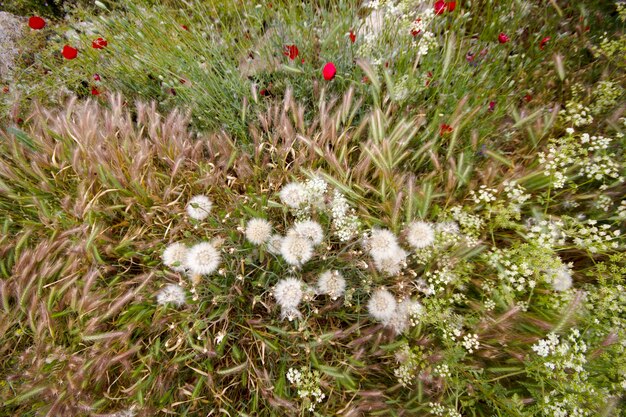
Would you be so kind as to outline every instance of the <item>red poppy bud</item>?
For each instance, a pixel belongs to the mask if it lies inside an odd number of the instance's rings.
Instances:
[[[33,16],[29,18],[29,27],[35,30],[39,30],[44,28],[46,24],[45,20],[42,18],[38,16]]]
[[[189,31],[188,27],[185,25],[181,25],[181,28],[186,31]]]
[[[333,79],[335,77],[336,73],[336,69],[335,65],[331,62],[328,62],[323,68],[322,73],[325,80],[329,81]]]
[[[440,136],[442,136],[445,134],[450,133],[454,130],[453,129],[451,126],[444,123],[445,124],[441,124],[440,129]]]
[[[62,50],[62,54],[65,59],[71,60],[76,58],[78,54],[78,50],[68,45],[65,45]]]
[[[356,37],[356,35],[353,30],[350,30],[349,35],[349,37],[352,43],[355,43]]]
[[[435,14],[439,15],[443,14],[446,10],[446,5],[445,1],[441,0],[439,0],[435,2],[434,7]]]
[[[542,51],[543,50],[546,44],[551,38],[552,37],[544,37],[540,42],[539,47]]]
[[[94,86],[91,90],[91,95],[96,96],[100,95],[100,91],[95,87]]]
[[[447,11],[451,12],[455,10],[456,6],[456,1],[446,2],[446,7]]]
[[[494,111],[496,103],[495,101],[490,101],[489,106],[489,111]]]
[[[93,75],[93,76],[94,81],[98,81],[97,82],[101,81],[101,76],[100,78],[99,73],[98,75],[97,73]]]
[[[526,94],[524,97],[524,99],[527,103],[531,101],[533,97],[532,96],[531,94]]]
[[[295,58],[299,55],[299,51],[296,45],[285,45],[283,55],[288,56],[290,60],[295,60]]]
[[[108,44],[108,42],[103,38],[99,37],[92,42],[92,47],[95,49],[101,49],[105,48]]]
[[[502,32],[498,35],[498,39],[499,43],[503,44],[508,42],[510,38],[504,33]]]

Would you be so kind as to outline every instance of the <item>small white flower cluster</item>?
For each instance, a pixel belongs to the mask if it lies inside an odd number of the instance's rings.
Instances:
[[[620,219],[626,219],[626,200],[622,200],[617,210],[617,217]]]
[[[456,274],[455,274],[446,267],[441,268],[432,272],[428,270],[425,274],[425,277],[428,284],[429,291],[433,294],[445,291],[446,287],[450,284],[455,282],[458,278]]]
[[[561,292],[569,290],[572,287],[573,283],[571,271],[572,263],[566,264],[568,265],[563,265],[559,268],[547,271],[546,276],[546,281],[551,284],[554,290]]]
[[[317,404],[322,402],[326,396],[322,391],[320,386],[321,378],[319,371],[312,371],[306,367],[301,367],[300,370],[292,368],[288,369],[286,376],[289,382],[297,388],[299,398],[305,400],[308,407],[308,411],[313,412]]]
[[[595,415],[591,411],[580,407],[580,401],[574,393],[564,393],[554,390],[543,398],[543,402],[539,402],[538,405],[540,407],[542,415],[557,417],[585,417]]]
[[[355,214],[353,210],[349,205],[347,200],[344,195],[337,190],[334,190],[333,197],[330,207],[332,218],[332,225],[336,236],[343,242],[349,241],[356,236],[361,226],[361,222]]]
[[[594,114],[598,114],[610,109],[617,104],[617,102],[622,93],[622,89],[617,83],[607,80],[603,80],[596,85],[593,92],[593,96],[594,102],[592,107],[592,111]]]
[[[495,248],[487,255],[487,263],[498,270],[498,279],[514,291],[523,292],[536,287],[536,282],[532,279],[533,275],[533,271],[526,262],[518,262],[513,258],[508,250]]]
[[[452,217],[461,227],[468,244],[472,246],[477,243],[476,239],[480,236],[484,223],[484,219],[479,215],[472,214],[465,210],[460,206],[454,206],[450,210]]]
[[[572,236],[573,242],[579,247],[588,250],[592,253],[598,253],[600,252],[619,248],[619,244],[618,239],[621,233],[619,229],[611,230],[611,226],[607,224],[597,225],[597,220],[589,219],[585,223],[575,224],[573,231],[568,231]]]
[[[477,335],[472,333],[467,333],[469,334],[464,335],[461,344],[467,351],[470,354],[480,347],[480,343],[478,341],[478,337]]]
[[[477,191],[471,190],[470,192],[470,196],[475,203],[478,204],[484,203],[487,204],[496,201],[496,195],[498,191],[492,188],[489,188],[485,185],[481,185]]]
[[[408,85],[409,81],[409,77],[407,73],[400,78],[400,80],[394,83],[392,91],[392,97],[397,101],[402,101],[409,96],[409,89]]]
[[[386,229],[374,229],[370,232],[369,237],[365,238],[364,243],[373,259],[377,270],[391,276],[399,274],[402,269],[406,264],[407,252],[402,249],[399,245],[396,236],[390,231]]]
[[[420,35],[418,40],[414,39],[413,44],[417,49],[417,56],[423,56],[427,55],[430,51],[438,48],[439,46],[437,39],[433,33],[429,31],[425,31]]]
[[[576,162],[576,150],[571,144],[567,144],[559,141],[555,141],[549,145],[546,152],[538,152],[538,161],[543,167],[545,175],[552,177],[553,182],[552,186],[558,189],[563,188],[567,179],[567,175],[566,174],[569,167]]]
[[[394,375],[398,380],[399,383],[404,387],[409,387],[414,383],[420,371],[421,359],[421,355],[419,350],[416,351],[411,349],[407,343],[404,343],[395,353],[396,360],[400,365],[394,369]]]
[[[504,191],[511,205],[515,210],[515,211],[519,211],[526,201],[527,201],[531,198],[530,194],[527,194],[525,189],[514,181],[503,181]]]
[[[587,361],[586,356],[587,346],[585,342],[581,340],[580,332],[576,329],[572,329],[567,337],[561,340],[559,336],[553,333],[549,334],[546,339],[539,340],[536,344],[531,347],[540,357],[550,359],[543,362],[546,368],[552,371],[556,370],[563,371],[567,369],[575,371],[578,377],[585,380],[584,367]]]
[[[613,200],[610,196],[605,194],[602,194],[598,196],[596,200],[593,204],[594,207],[605,212],[609,212],[611,209],[613,205]]]
[[[563,246],[565,243],[565,235],[563,231],[564,225],[563,221],[559,220],[545,219],[538,220],[534,219],[529,219],[529,225],[527,235],[527,240],[532,242],[539,246],[547,249],[551,249],[557,246]]]
[[[612,155],[596,155],[591,157],[582,159],[581,164],[580,175],[584,176],[589,179],[600,181],[601,180],[619,179],[620,183],[624,181],[624,179],[620,177],[620,165],[612,159]]]
[[[560,114],[563,120],[567,123],[571,123],[575,126],[581,126],[591,124],[593,121],[593,117],[589,108],[578,102],[573,100],[567,101],[565,109],[561,110]]]
[[[430,402],[429,407],[431,408],[430,413],[436,416],[441,417],[463,417],[455,408],[450,407],[446,407],[440,403]]]
[[[435,366],[433,370],[434,374],[443,378],[450,378],[452,375],[448,364],[440,364],[436,366]]]

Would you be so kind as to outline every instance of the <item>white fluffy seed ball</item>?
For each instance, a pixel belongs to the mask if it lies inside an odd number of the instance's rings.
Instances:
[[[259,218],[254,218],[249,221],[246,226],[245,233],[247,240],[256,245],[260,245],[266,242],[270,239],[272,232],[272,226],[267,220]]]
[[[326,294],[330,296],[332,300],[335,300],[344,294],[346,286],[346,280],[340,272],[336,270],[328,271],[321,274],[318,280],[318,291],[322,294]]]
[[[435,237],[434,229],[430,223],[420,221],[417,221],[410,223],[406,230],[407,241],[412,247],[416,249],[420,249],[424,248],[433,244]]]
[[[188,203],[186,208],[188,215],[192,218],[196,220],[202,220],[206,218],[209,214],[211,210],[213,204],[207,196],[203,195],[197,195],[190,199]]]
[[[168,245],[162,254],[162,259],[164,264],[173,270],[179,272],[184,272],[186,263],[186,257],[188,249],[185,244],[179,243],[174,243],[169,245]]]
[[[369,247],[369,251],[372,256],[378,256],[383,257],[391,254],[398,246],[397,239],[395,235],[390,231],[386,229],[373,229],[369,238],[367,241]]]
[[[160,290],[157,295],[157,302],[162,305],[166,304],[171,303],[177,306],[182,306],[186,301],[186,297],[184,289],[178,285],[174,284],[169,284]]]
[[[288,184],[284,185],[279,193],[280,200],[286,205],[292,208],[299,208],[304,205],[307,201],[307,194],[305,189],[303,185],[297,182],[293,182]]]
[[[374,319],[385,322],[391,319],[396,310],[397,304],[393,295],[388,290],[380,288],[374,292],[368,303],[368,312]]]
[[[381,255],[377,254],[373,256],[374,264],[377,270],[391,276],[399,274],[402,269],[405,265],[407,254],[408,253],[399,247],[395,246],[390,252],[384,253]]]
[[[205,275],[213,273],[218,267],[221,259],[218,251],[210,242],[202,242],[195,245],[188,250],[186,261],[186,265],[192,274]]]
[[[295,234],[287,235],[282,241],[281,246],[281,254],[287,263],[291,265],[300,266],[312,258],[313,254],[313,247],[310,240]]]
[[[298,306],[302,299],[303,295],[303,282],[295,278],[291,277],[279,281],[274,288],[274,296],[278,305],[283,309],[287,310],[294,309]]]
[[[296,222],[293,227],[290,231],[308,239],[315,245],[319,245],[324,240],[324,234],[322,228],[320,224],[316,222],[311,220]]]
[[[280,254],[283,237],[278,234],[274,234],[268,239],[267,244],[267,250],[271,253],[275,255],[276,255]]]

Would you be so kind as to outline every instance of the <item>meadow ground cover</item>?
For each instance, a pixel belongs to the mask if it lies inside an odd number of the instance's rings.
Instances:
[[[599,1],[386,1],[250,2],[175,0],[163,2],[125,1],[55,2],[58,10],[46,12],[22,0],[0,18],[1,93],[0,162],[0,355],[0,415],[55,416],[247,415],[388,416],[626,416],[626,259],[623,234],[626,230],[625,4]]]

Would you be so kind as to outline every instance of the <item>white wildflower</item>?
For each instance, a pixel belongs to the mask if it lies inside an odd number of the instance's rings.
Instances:
[[[270,239],[272,231],[272,226],[267,220],[259,218],[254,218],[249,221],[246,226],[245,233],[247,240],[256,245],[260,245],[266,242]]]
[[[195,245],[188,250],[186,258],[186,265],[192,274],[206,275],[213,273],[218,267],[221,259],[218,251],[210,242],[202,242]]]
[[[197,195],[190,199],[186,209],[189,216],[196,220],[202,220],[206,218],[209,214],[211,210],[213,204],[207,196],[203,195]]]

